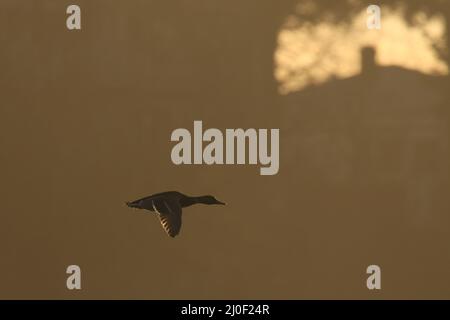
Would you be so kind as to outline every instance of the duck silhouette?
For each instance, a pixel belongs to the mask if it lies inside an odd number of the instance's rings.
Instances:
[[[145,209],[157,213],[163,228],[170,237],[174,237],[179,234],[182,223],[182,208],[190,206],[198,203],[211,205],[214,204],[226,205],[223,202],[219,201],[210,195],[200,196],[196,197],[188,196],[176,191],[171,191],[167,192],[159,193],[130,202],[126,202],[127,206],[132,208]]]

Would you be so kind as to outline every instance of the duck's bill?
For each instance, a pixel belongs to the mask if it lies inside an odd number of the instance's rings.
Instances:
[[[218,200],[218,204],[222,205],[226,205],[226,203],[219,201]]]

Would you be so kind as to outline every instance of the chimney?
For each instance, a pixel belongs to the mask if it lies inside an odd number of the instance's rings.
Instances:
[[[373,72],[376,68],[376,64],[375,60],[376,52],[374,48],[372,47],[363,47],[361,50],[361,73],[364,74],[368,74],[373,73]]]

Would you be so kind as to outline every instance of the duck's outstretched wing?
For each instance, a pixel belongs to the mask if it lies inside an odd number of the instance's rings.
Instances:
[[[153,207],[154,211],[158,213],[161,224],[163,228],[169,236],[174,237],[179,234],[181,228],[182,222],[181,216],[182,214],[182,209],[178,201],[172,201],[165,199],[160,198],[153,200]]]
[[[161,224],[162,225],[164,229],[170,237],[174,237],[179,234],[181,227],[181,215],[177,216],[173,215],[161,215],[159,216]]]

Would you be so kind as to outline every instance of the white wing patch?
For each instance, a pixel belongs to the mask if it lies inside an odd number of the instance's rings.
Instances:
[[[153,210],[160,215],[162,214],[157,210],[157,209],[155,205],[154,200],[151,201],[153,209]]]

